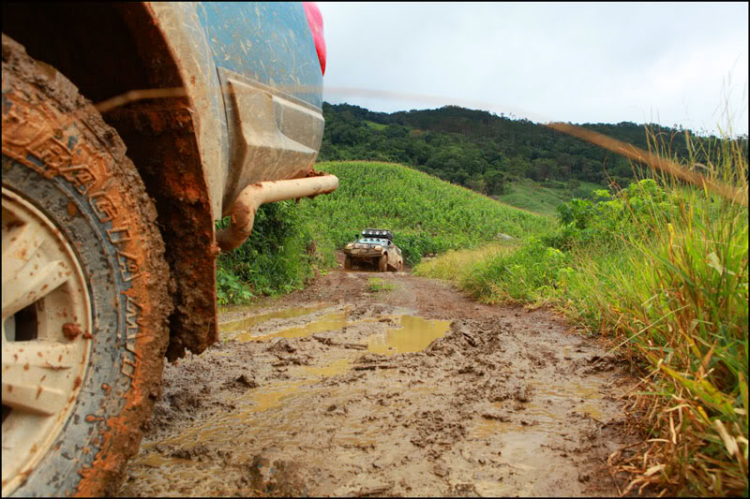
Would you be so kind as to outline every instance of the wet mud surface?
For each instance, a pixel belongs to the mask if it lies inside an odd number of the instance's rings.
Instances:
[[[338,270],[317,279],[312,286],[263,307],[231,310],[220,315],[220,341],[200,356],[190,356],[166,368],[163,396],[156,407],[138,456],[130,462],[120,494],[131,496],[198,496],[217,495],[280,496],[617,496],[616,480],[607,472],[606,459],[612,452],[629,443],[624,430],[625,419],[618,398],[632,385],[617,362],[602,346],[577,334],[558,316],[548,311],[480,305],[466,298],[446,284],[401,273],[378,273]],[[397,286],[391,291],[370,292],[369,280],[375,276]]]

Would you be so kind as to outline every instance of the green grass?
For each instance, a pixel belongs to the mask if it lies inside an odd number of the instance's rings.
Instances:
[[[414,269],[414,273],[421,276],[428,276],[434,278],[451,281],[458,284],[462,275],[459,269],[466,269],[478,262],[488,260],[499,255],[509,254],[519,247],[518,244],[512,244],[504,242],[490,243],[474,249],[456,250],[451,250],[437,258],[431,258],[423,261]]]
[[[253,297],[286,293],[300,288],[315,275],[316,269],[324,269],[334,263],[333,248],[326,245],[326,241],[317,240],[309,223],[302,216],[299,206],[293,200],[262,205],[256,214],[252,235],[238,248],[228,253],[221,254],[217,260],[217,303],[221,305],[248,303]],[[224,227],[229,223],[228,217],[217,225]]]
[[[483,255],[474,250],[445,255],[415,268],[417,275],[448,278],[478,299],[490,303],[510,301],[537,304],[551,304],[592,333],[610,337],[615,349],[625,353],[643,370],[641,390],[630,412],[640,415],[644,441],[636,455],[618,457],[619,469],[632,473],[631,488],[651,484],[673,494],[700,495],[735,495],[748,493],[747,467],[748,455],[748,209],[740,203],[729,201],[706,189],[690,187],[663,175],[658,182],[646,179],[611,197],[602,190],[593,201],[573,201],[559,206],[559,227],[554,231],[528,240],[516,250]],[[698,151],[710,180],[728,182],[747,196],[747,156],[735,143],[724,141],[710,151]],[[465,261],[463,266],[441,264],[448,259]]]
[[[386,292],[394,290],[398,287],[396,284],[384,281],[382,278],[370,278],[368,281],[368,290],[371,292],[379,292],[383,291]]]
[[[388,126],[387,125],[379,124],[371,121],[365,120],[364,123],[371,128],[379,131],[384,129]]]
[[[578,182],[578,187],[572,188],[564,187],[556,188],[546,187],[541,184],[529,179],[525,179],[510,184],[510,192],[496,197],[500,201],[509,205],[537,213],[552,216],[556,214],[556,207],[576,197],[583,197],[584,193],[603,188],[600,185],[586,182]]]

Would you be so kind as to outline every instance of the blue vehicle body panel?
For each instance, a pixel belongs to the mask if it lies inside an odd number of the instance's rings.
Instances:
[[[322,76],[314,43],[303,7],[300,3],[285,2],[275,3],[256,2],[216,3],[198,3],[196,9],[199,21],[204,29],[216,67],[226,69],[279,90],[317,107],[322,108]]]

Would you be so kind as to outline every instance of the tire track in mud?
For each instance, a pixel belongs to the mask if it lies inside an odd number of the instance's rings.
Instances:
[[[121,495],[150,496],[154,495],[475,496],[615,496],[618,491],[606,468],[606,456],[629,442],[618,397],[631,385],[615,358],[607,356],[601,346],[570,331],[564,321],[550,311],[480,305],[443,283],[406,274],[336,271],[317,279],[310,287],[261,307],[231,310],[221,315],[222,340],[199,356],[191,356],[166,369],[164,390],[137,458],[130,463]],[[394,291],[371,293],[367,282],[376,276],[396,285]]]

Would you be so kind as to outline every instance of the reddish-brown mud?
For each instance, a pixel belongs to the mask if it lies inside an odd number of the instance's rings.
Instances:
[[[616,484],[606,469],[606,456],[627,443],[623,428],[624,418],[618,398],[630,384],[617,362],[601,346],[571,330],[562,319],[549,311],[481,305],[466,298],[444,283],[403,274],[337,270],[319,279],[305,290],[271,302],[272,306],[232,310],[221,315],[221,341],[199,356],[191,356],[166,369],[164,394],[157,406],[139,456],[130,463],[121,495],[472,496],[617,496]],[[371,278],[380,278],[396,286],[392,291],[371,291]]]

